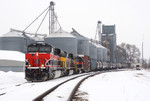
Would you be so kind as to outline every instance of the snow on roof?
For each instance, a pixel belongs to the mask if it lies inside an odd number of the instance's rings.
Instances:
[[[7,33],[2,35],[1,37],[23,37],[23,35],[20,35],[23,33],[12,31],[11,31]]]
[[[47,37],[46,38],[59,37],[69,37],[74,38],[76,37],[67,32],[61,29],[59,29],[59,30],[51,34]]]
[[[93,43],[97,48],[104,48],[102,49],[106,48],[101,45],[101,44]]]
[[[88,38],[80,34],[73,28],[71,29],[74,30],[70,33],[75,36],[79,39],[84,40],[90,40]]]
[[[105,47],[100,44],[99,45],[101,48],[106,49]]]
[[[35,36],[31,38],[34,39],[36,41],[44,41],[44,39],[43,38],[38,36]]]
[[[97,47],[93,42],[89,41],[89,46],[93,45],[93,46]]]
[[[103,48],[102,45],[95,43],[94,43],[97,47],[102,48]]]
[[[0,60],[12,60],[21,61],[25,61],[25,54],[17,51],[12,51],[4,50],[0,50]]]

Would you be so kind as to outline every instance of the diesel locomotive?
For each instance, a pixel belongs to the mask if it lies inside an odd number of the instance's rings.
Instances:
[[[58,48],[56,48],[48,44],[44,43],[34,43],[27,46],[27,52],[25,55],[25,79],[28,81],[44,81],[50,79],[51,79],[63,76],[71,75],[77,73],[84,72],[84,68],[88,69],[89,68],[83,67],[83,58],[79,56],[73,56],[73,54],[66,54],[68,53]]]

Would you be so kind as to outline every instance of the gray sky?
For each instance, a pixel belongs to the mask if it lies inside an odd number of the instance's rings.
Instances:
[[[150,0],[52,0],[56,3],[55,8],[55,12],[57,13],[58,19],[61,25],[64,30],[70,32],[72,27],[76,29],[79,33],[89,38],[94,38],[96,29],[97,22],[98,20],[102,21],[103,24],[107,25],[111,25],[116,24],[117,44],[119,44],[123,42],[131,44],[135,44],[141,51],[142,43],[143,38],[144,40],[144,58],[150,58],[150,44],[149,46],[150,40]],[[6,33],[12,28],[23,30],[26,26],[38,16],[42,11],[48,7],[51,0],[1,0],[0,3],[0,35]],[[39,33],[48,33],[48,27],[45,22],[43,29],[42,27],[40,31]],[[26,31],[33,32],[37,31],[36,30],[35,28],[31,28]]]

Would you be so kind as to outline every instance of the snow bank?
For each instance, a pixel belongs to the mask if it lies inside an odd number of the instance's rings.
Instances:
[[[24,72],[10,72],[12,71],[6,72],[0,71],[0,89],[10,86],[18,84],[25,83],[26,81],[24,78],[24,74],[25,76]]]
[[[0,60],[12,60],[21,61],[25,61],[25,54],[17,51],[1,50],[0,51]]]
[[[0,85],[3,84],[8,84],[21,83],[25,81],[24,76],[24,72],[11,72],[13,71],[6,72],[0,71],[0,81],[1,79]]]

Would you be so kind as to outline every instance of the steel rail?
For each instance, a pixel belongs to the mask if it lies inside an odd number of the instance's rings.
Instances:
[[[70,97],[66,100],[68,101],[72,101],[73,98],[75,94],[79,87],[82,83],[83,82],[90,77],[97,75],[101,73],[102,73],[104,72],[100,72],[93,74],[86,77],[80,80],[74,88],[69,96]]]

